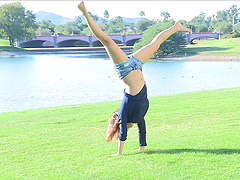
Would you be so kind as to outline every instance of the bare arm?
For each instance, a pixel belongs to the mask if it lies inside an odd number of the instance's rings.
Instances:
[[[118,140],[118,150],[117,154],[113,154],[113,156],[117,156],[122,154],[124,143],[125,145],[125,141]]]

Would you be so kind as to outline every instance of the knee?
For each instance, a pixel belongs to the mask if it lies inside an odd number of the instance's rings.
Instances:
[[[157,50],[160,48],[161,43],[157,42],[158,41],[154,41],[151,43],[153,48]]]

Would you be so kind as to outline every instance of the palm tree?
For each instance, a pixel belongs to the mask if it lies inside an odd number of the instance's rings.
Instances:
[[[145,17],[145,12],[141,11],[139,15],[143,18],[144,15]]]
[[[123,28],[123,20],[121,16],[118,16],[116,19],[116,23],[118,24],[119,30],[120,32]]]
[[[168,21],[169,20],[167,19],[171,17],[169,13],[167,12],[161,12],[160,16],[163,16],[164,18],[163,22],[164,20],[164,22]]]
[[[107,10],[105,10],[104,13],[104,19],[102,19],[102,23],[104,25],[102,27],[105,32],[108,28],[108,24],[107,19],[109,18],[109,14]]]
[[[104,18],[107,19],[109,18],[109,14],[107,10],[105,10],[104,13]]]

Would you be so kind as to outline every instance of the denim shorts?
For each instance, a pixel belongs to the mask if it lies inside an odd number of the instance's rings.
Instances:
[[[142,71],[142,67],[144,63],[143,61],[138,59],[131,55],[126,61],[119,63],[114,65],[114,67],[116,71],[119,76],[120,79],[122,79],[130,73],[131,71],[139,69]]]

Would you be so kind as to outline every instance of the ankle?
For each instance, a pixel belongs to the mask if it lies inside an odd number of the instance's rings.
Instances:
[[[175,25],[174,23],[173,27],[175,31],[180,31],[181,27],[181,26],[180,22],[175,22]]]
[[[146,146],[141,146],[140,145],[139,150],[144,150]]]

